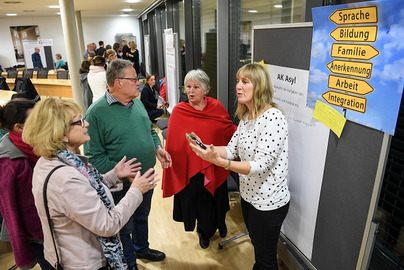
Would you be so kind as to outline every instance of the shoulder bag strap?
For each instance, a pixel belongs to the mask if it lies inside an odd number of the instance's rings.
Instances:
[[[51,170],[47,177],[46,177],[43,188],[43,197],[45,210],[48,222],[49,227],[51,234],[54,246],[56,256],[57,260],[57,265],[59,265],[59,258],[57,250],[54,236],[52,227],[53,229],[52,223],[49,212],[47,196],[47,187],[50,176],[58,169],[65,166],[66,165],[59,165]]]

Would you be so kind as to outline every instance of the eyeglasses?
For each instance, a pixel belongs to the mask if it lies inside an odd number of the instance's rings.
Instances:
[[[135,83],[138,81],[138,78],[118,78],[121,79],[125,79],[130,80]]]
[[[81,125],[84,129],[85,125],[85,121],[84,117],[79,120],[73,122],[69,125]]]

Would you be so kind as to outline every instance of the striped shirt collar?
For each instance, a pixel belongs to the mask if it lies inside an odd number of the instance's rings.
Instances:
[[[106,96],[108,104],[111,105],[115,103],[117,103],[122,106],[128,108],[130,108],[134,103],[132,99],[127,105],[122,104],[119,100],[117,100],[107,89],[106,94]]]

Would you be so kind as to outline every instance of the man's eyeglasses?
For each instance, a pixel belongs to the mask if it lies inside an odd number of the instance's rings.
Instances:
[[[135,83],[138,81],[138,78],[127,78],[123,77],[125,78],[118,78],[121,79],[125,79],[130,80]]]
[[[85,120],[86,119],[82,118],[79,120],[75,121],[70,124],[73,125],[81,125],[84,129],[85,125]]]

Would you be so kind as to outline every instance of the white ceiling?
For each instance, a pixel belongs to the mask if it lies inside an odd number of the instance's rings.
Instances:
[[[133,11],[127,12],[129,16],[136,16],[152,3],[156,0],[137,0],[133,1],[123,0],[73,0],[75,9],[77,11],[81,11],[81,16],[84,17],[107,16],[119,16],[124,13],[123,9],[132,7]],[[59,5],[59,0],[0,0],[0,18],[5,18],[7,13],[14,13],[19,15],[17,16],[27,17],[50,16],[58,16],[59,9],[52,9],[47,6]]]

